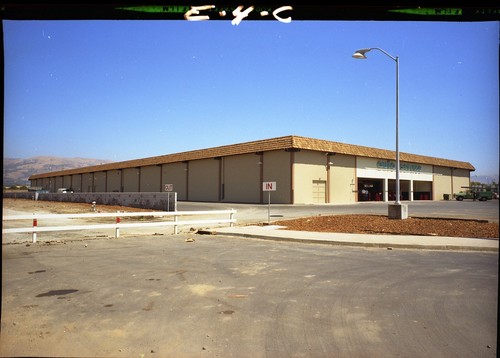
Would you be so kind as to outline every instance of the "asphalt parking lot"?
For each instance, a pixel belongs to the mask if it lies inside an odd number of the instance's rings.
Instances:
[[[420,217],[432,217],[487,220],[491,222],[499,222],[499,200],[493,200],[482,202],[469,200],[459,201],[451,200],[449,201],[426,201],[404,202],[408,207],[409,216]],[[359,214],[387,215],[388,209],[388,203],[380,202],[362,202],[354,204],[294,205],[271,204],[269,212],[272,220],[288,219],[316,215]],[[268,222],[268,205],[260,204],[211,203],[189,202],[178,202],[178,210],[204,210],[227,209],[233,208],[238,211],[237,218],[240,223]]]
[[[354,248],[203,235],[204,236],[182,235],[127,237],[116,239],[100,239],[59,243],[4,245],[2,255],[2,311],[0,356],[151,357],[329,357],[495,357],[497,346],[497,294],[498,253],[486,253]]]

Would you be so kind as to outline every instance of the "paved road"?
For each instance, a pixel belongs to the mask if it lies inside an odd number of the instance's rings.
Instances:
[[[462,202],[454,201],[428,201],[408,202],[409,216],[420,217],[431,217],[454,218],[487,220],[491,222],[499,222],[499,201],[495,200],[483,202],[468,200]],[[336,204],[314,205],[293,205],[271,204],[269,212],[272,220],[284,219],[316,215],[349,214],[364,214],[387,215],[388,209],[388,204],[381,202],[365,202],[345,205]],[[237,218],[240,223],[268,222],[268,205],[244,204],[220,203],[178,202],[178,210],[203,210],[226,209],[233,208],[238,210]]]
[[[195,242],[186,242],[190,235],[164,235],[76,241],[63,244],[3,245],[2,313],[0,351],[1,356],[226,357],[495,357],[497,352],[497,330],[498,254],[352,248],[213,236],[195,236]]]

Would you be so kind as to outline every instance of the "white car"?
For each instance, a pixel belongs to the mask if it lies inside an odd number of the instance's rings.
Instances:
[[[59,188],[58,191],[58,193],[73,193],[73,190],[72,189],[64,188]]]

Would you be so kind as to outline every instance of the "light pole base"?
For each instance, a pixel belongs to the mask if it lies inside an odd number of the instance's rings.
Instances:
[[[388,215],[389,219],[407,219],[408,217],[408,205],[404,204],[389,204],[388,209]]]

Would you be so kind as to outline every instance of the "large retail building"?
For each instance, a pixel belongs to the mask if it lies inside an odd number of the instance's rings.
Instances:
[[[154,192],[175,191],[179,201],[233,202],[238,203],[267,203],[269,193],[263,191],[263,183],[268,183],[267,189],[271,189],[271,203],[291,204],[334,203],[351,203],[359,201],[395,201],[395,152],[391,151],[298,136],[285,136],[275,138],[127,161],[33,175],[29,178],[33,187],[40,187],[51,192],[57,192],[59,188],[70,188],[75,192]],[[439,200],[470,185],[470,172],[476,169],[467,162],[404,153],[400,153],[400,184],[401,200]]]

